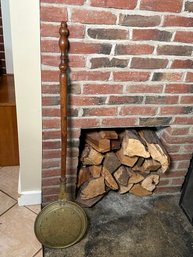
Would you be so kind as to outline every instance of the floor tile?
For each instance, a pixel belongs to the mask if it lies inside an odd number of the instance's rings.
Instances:
[[[41,205],[39,204],[37,205],[29,205],[25,207],[37,214],[41,211]]]
[[[10,208],[15,204],[18,202],[4,193],[5,192],[0,191],[0,215],[6,211]]]
[[[43,257],[43,251],[41,250],[36,254],[35,253],[34,257]]]
[[[40,250],[42,246],[37,240],[34,233],[34,223],[36,216],[33,212],[24,207],[20,207],[16,205],[7,212],[0,217],[0,247],[1,251],[0,256],[3,257],[17,257],[15,256],[24,257],[29,257],[33,256]]]
[[[11,166],[9,167],[2,167],[0,170],[0,190],[4,191],[5,192],[12,197],[17,200],[18,198],[18,183],[19,171],[19,167],[17,166]]]

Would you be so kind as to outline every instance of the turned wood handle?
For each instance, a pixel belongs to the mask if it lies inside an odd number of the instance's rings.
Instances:
[[[60,72],[59,76],[60,90],[60,99],[61,119],[61,181],[63,182],[65,181],[66,171],[66,166],[67,146],[67,74],[68,62],[68,58],[67,56],[69,43],[68,42],[68,37],[69,31],[68,31],[66,22],[62,21],[61,24],[59,31],[60,36],[59,41],[59,46],[61,54],[60,57],[60,62],[59,66]]]

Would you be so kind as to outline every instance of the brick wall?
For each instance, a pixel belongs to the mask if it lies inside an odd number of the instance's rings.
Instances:
[[[183,182],[193,150],[193,74],[192,70],[193,66],[192,52],[193,48],[193,19],[192,15],[193,9],[193,2],[182,0],[170,1],[146,0],[41,0],[41,43],[42,65],[42,101],[43,123],[43,201],[47,202],[57,198],[58,188],[58,180],[60,173],[60,125],[58,71],[59,58],[58,37],[58,31],[61,19],[68,21],[70,47],[69,60],[70,71],[69,92],[69,132],[68,186],[74,188],[77,170],[79,139],[81,128],[108,127],[169,126],[159,133],[162,140],[169,152],[172,159],[172,163],[169,173],[162,176],[157,192],[161,193],[178,192]]]
[[[6,72],[5,56],[4,48],[3,33],[2,19],[1,8],[1,2],[0,5],[0,75],[3,74],[7,73]]]

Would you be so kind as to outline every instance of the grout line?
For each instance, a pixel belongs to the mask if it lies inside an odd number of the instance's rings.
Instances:
[[[22,206],[24,207],[33,213],[37,215],[39,214],[34,211],[30,209],[31,208],[26,205]],[[41,210],[41,205],[40,207],[40,212]],[[36,204],[39,205],[41,204]]]
[[[10,210],[17,205],[17,201],[14,205],[13,203],[13,206],[12,206],[5,211],[0,215],[0,218],[2,216]]]
[[[43,251],[41,247],[32,257],[36,257],[38,253],[39,254],[42,250]],[[42,254],[42,256],[43,256],[43,255]]]
[[[17,201],[17,199],[16,199],[10,195],[6,192],[0,189],[0,191],[8,196],[14,200]]]

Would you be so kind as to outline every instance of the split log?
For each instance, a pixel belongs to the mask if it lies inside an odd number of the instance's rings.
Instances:
[[[127,186],[120,185],[118,193],[119,192],[121,194],[122,194],[126,193],[130,191],[134,184],[129,184],[129,182]]]
[[[129,157],[138,156],[146,158],[150,157],[150,155],[148,151],[144,141],[141,139],[136,131],[132,129],[133,130],[126,130],[125,133],[122,144],[123,150],[124,155],[131,156]]]
[[[101,138],[106,139],[118,139],[118,133],[117,135],[116,131],[112,130],[103,130],[99,132],[99,133],[101,137]]]
[[[91,175],[88,167],[84,167],[80,168],[78,176],[78,180],[77,187],[79,187],[84,183],[90,179]]]
[[[93,178],[97,178],[101,176],[102,166],[102,165],[97,166],[93,165],[94,166],[89,166],[89,168],[90,174],[91,174]]]
[[[81,160],[83,165],[100,165],[104,157],[101,153],[98,152],[90,146],[88,145],[86,145],[82,152],[80,160]]]
[[[145,172],[157,171],[160,167],[161,169],[161,165],[160,162],[157,161],[152,159],[145,159],[145,160],[142,166],[143,167]]]
[[[143,162],[144,164],[145,159],[141,157],[139,157],[137,161],[133,167],[132,168],[133,171],[135,171],[143,173],[148,173],[150,172],[145,172],[143,166]]]
[[[155,188],[156,186],[159,182],[159,175],[155,174],[156,175],[150,175],[145,178],[141,183],[141,186],[145,189],[152,192]]]
[[[133,186],[130,190],[129,192],[137,196],[142,196],[140,197],[144,196],[148,196],[152,194],[153,193],[149,191],[144,188],[139,184],[137,184],[133,185]]]
[[[132,169],[128,168],[127,169],[128,173],[130,177],[128,183],[131,184],[136,184],[140,182],[144,179],[144,175],[143,177],[142,175],[138,173],[133,171]]]
[[[110,139],[111,149],[112,150],[119,150],[121,147],[121,142],[123,142],[119,139],[112,139],[111,141]]]
[[[149,152],[152,158],[157,161],[160,162],[161,166],[159,170],[164,173],[168,170],[170,163],[170,158],[168,154],[163,145],[156,134],[155,131],[149,130],[145,129],[147,130],[142,130],[139,132],[140,136],[144,139],[147,145],[148,149]]]
[[[134,157],[127,156],[123,154],[123,149],[121,148],[120,150],[116,152],[116,154],[119,159],[121,163],[121,164],[131,167],[133,167],[136,162],[137,162],[138,158],[139,157],[133,156]]]
[[[108,152],[110,153],[106,153],[103,163],[103,167],[104,167],[111,173],[113,173],[121,164],[121,163],[114,152]]]
[[[97,151],[101,153],[104,153],[110,151],[110,140],[105,138],[102,138],[98,132],[89,132],[91,133],[87,133],[86,136],[85,141]]]
[[[81,190],[81,199],[83,200],[87,200],[96,197],[105,193],[105,188],[104,177],[101,176],[101,177],[95,179],[91,179]]]
[[[103,173],[101,173],[105,180],[105,184],[110,188],[113,190],[117,190],[119,187],[115,179],[109,171],[110,170],[108,170],[104,167],[103,166],[102,172]]]
[[[124,166],[120,166],[114,173],[113,175],[118,183],[119,185],[120,187],[120,185],[127,186],[128,184],[129,176],[130,178],[128,171],[127,173],[127,169]]]
[[[76,202],[83,207],[86,207],[84,208],[88,207],[88,208],[93,206],[94,205],[104,197],[104,195],[108,192],[106,192],[103,194],[93,198],[85,200],[84,198],[84,201],[81,197],[81,191],[79,191],[76,199]]]

